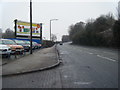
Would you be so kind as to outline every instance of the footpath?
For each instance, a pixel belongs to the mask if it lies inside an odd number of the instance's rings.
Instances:
[[[38,71],[49,69],[56,66],[60,64],[58,53],[56,46],[55,44],[53,47],[42,49],[36,52],[34,52],[34,53],[23,57],[11,62],[6,64],[2,66],[2,74],[3,76],[16,75],[20,74],[29,73],[33,72]]]

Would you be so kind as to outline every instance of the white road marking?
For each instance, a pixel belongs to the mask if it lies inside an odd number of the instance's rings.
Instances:
[[[113,55],[117,54],[116,52],[115,54],[110,52],[104,52],[106,51],[102,52],[105,53]]]
[[[89,52],[88,52],[90,54],[94,54]]]
[[[103,51],[103,53],[105,53],[109,54],[114,55],[114,53]],[[92,49],[84,48],[84,49],[88,50],[99,51],[99,50]]]
[[[69,52],[65,51],[61,51],[60,54],[69,54]]]
[[[82,84],[91,84],[93,82],[74,82],[74,84],[79,84],[77,85]]]
[[[116,60],[106,57],[99,55],[96,56],[106,59],[111,61],[116,62]]]
[[[114,62],[118,62],[116,60],[106,57],[100,55],[96,55],[101,58],[103,58]],[[85,52],[89,54],[95,54],[90,52],[89,52]]]
[[[64,75],[64,78],[68,78],[68,76],[66,75]]]

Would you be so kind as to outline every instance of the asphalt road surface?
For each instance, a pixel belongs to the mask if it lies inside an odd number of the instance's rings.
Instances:
[[[117,50],[111,49],[101,48],[89,47],[73,45],[70,45],[70,43],[65,43],[65,44],[57,46],[60,52],[60,56],[62,60],[62,64],[59,66],[55,68],[49,70],[32,73],[21,75],[7,77],[3,77],[3,85],[2,83],[3,88],[118,88],[118,54]]]

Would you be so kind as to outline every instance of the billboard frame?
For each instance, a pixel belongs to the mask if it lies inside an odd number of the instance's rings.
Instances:
[[[15,27],[14,25],[15,33],[15,37],[22,37],[29,38],[31,36],[29,35],[30,36],[22,35],[17,35],[17,21],[23,22],[26,23],[30,23],[28,22],[22,21],[15,19],[14,21]],[[32,38],[40,38],[41,41],[42,39],[42,23],[39,23],[40,27],[40,36],[32,36]],[[39,24],[37,23],[32,23],[35,24]]]

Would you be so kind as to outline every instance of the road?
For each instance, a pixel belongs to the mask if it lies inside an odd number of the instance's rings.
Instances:
[[[70,45],[70,43],[65,43],[65,44],[57,46],[60,52],[60,56],[62,60],[62,61],[61,65],[55,68],[49,70],[38,72],[21,75],[16,76],[4,77],[3,78],[3,88],[118,88],[118,53],[116,50],[112,49],[89,47],[73,45]]]

